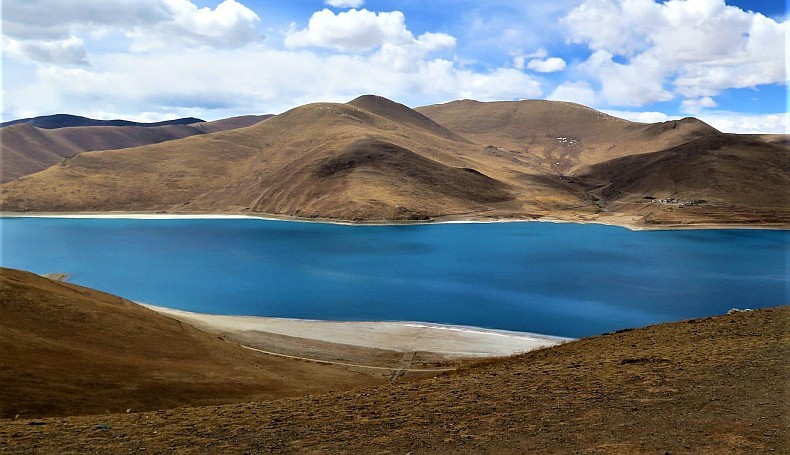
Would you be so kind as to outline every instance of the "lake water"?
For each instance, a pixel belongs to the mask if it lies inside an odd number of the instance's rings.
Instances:
[[[208,313],[336,320],[409,320],[486,327],[576,337],[661,322],[726,313],[731,308],[756,308],[788,304],[788,231],[762,230],[631,231],[612,226],[544,223],[448,224],[395,226],[354,226],[245,219],[100,219],[2,218],[2,265],[42,273],[70,273],[70,282],[114,293],[129,299],[166,307]]]

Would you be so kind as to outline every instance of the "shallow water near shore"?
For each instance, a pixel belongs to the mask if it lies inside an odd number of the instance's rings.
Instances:
[[[0,222],[3,266],[43,273],[68,273],[69,281],[158,306],[205,313],[355,321],[419,321],[492,328],[575,337],[668,321],[726,313],[730,308],[757,308],[788,304],[788,231],[768,230],[632,231],[614,226],[546,223],[518,223],[355,226],[248,219],[123,219],[3,218]]]

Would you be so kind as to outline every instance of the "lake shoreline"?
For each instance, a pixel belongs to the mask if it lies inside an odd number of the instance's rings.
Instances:
[[[243,338],[254,345],[257,338],[265,338],[270,334],[356,348],[394,351],[399,353],[424,352],[441,355],[447,360],[507,356],[573,341],[574,338],[478,327],[411,321],[341,321],[251,316],[241,316],[200,313],[135,302],[142,306],[207,332],[238,340]]]
[[[327,218],[309,218],[270,214],[224,213],[174,212],[163,213],[157,212],[134,212],[114,211],[112,212],[0,212],[0,218],[54,218],[77,219],[149,219],[153,220],[202,219],[220,219],[282,221],[339,225],[346,226],[399,226],[453,224],[484,224],[534,222],[566,224],[593,224],[624,228],[633,231],[705,230],[740,229],[779,230],[790,230],[788,226],[767,225],[719,224],[703,223],[699,224],[651,225],[638,225],[633,222],[623,222],[588,220],[559,219],[543,217],[539,218],[507,218],[497,217],[448,215],[425,220],[386,220],[352,221]]]

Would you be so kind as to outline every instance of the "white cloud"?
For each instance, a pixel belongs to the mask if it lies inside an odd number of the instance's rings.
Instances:
[[[595,90],[591,87],[589,83],[582,81],[577,82],[564,82],[557,86],[547,99],[551,100],[575,102],[587,106],[592,106],[596,104],[596,95]]]
[[[25,59],[29,59],[38,62],[71,65],[82,65],[87,64],[87,53],[82,39],[73,36],[60,40],[18,40],[6,37],[4,49],[10,56]]]
[[[644,112],[634,111],[627,111],[606,109],[602,111],[610,115],[620,118],[635,122],[646,123],[654,123],[667,121],[673,119],[678,119],[681,117],[674,116],[670,116],[664,113],[651,111]]]
[[[550,57],[552,58],[540,59],[534,59],[530,61],[526,66],[526,68],[537,72],[546,73],[556,72],[561,71],[565,69],[567,65],[564,59],[556,57]]]
[[[368,56],[335,54],[322,55],[306,50],[276,50],[254,45],[236,49],[221,49],[208,53],[198,49],[175,50],[144,54],[120,54],[98,57],[91,67],[71,67],[41,66],[29,80],[16,80],[6,86],[6,115],[11,119],[20,111],[65,112],[91,116],[113,113],[120,117],[130,117],[143,112],[161,112],[165,117],[190,116],[213,119],[246,113],[278,113],[304,103],[319,101],[347,101],[363,93],[376,93],[413,106],[442,102],[463,98],[494,100],[538,97],[542,94],[539,82],[522,72],[511,68],[500,68],[489,71],[479,71],[463,67],[446,59],[417,60],[411,69],[399,70],[378,58],[378,52]]]
[[[374,12],[354,9],[336,14],[327,9],[312,14],[307,27],[301,30],[291,29],[285,37],[286,48],[295,49],[309,47],[327,48],[339,52],[363,53],[376,50],[373,58],[377,63],[389,65],[397,71],[415,70],[417,65],[426,55],[437,52],[452,50],[456,44],[456,39],[448,34],[427,32],[415,38],[411,31],[406,27],[404,14],[398,11],[388,12]]]
[[[432,89],[444,94],[444,98],[448,100],[457,99],[473,99],[481,101],[488,101],[537,98],[542,94],[540,83],[517,69],[507,68],[499,68],[489,73],[481,73],[466,69],[460,69],[450,66],[450,62],[444,61],[439,61],[434,63],[435,70],[444,70],[434,72],[428,76],[433,78],[432,83]]]
[[[707,111],[696,116],[696,117],[723,132],[745,134],[786,134],[790,129],[790,114],[784,113],[760,114],[747,114],[722,111]],[[649,123],[662,122],[680,118],[680,116],[671,116],[661,112],[651,112],[629,111],[605,109],[604,112],[617,117],[636,122]]]
[[[711,112],[709,111],[697,116],[702,120],[721,131],[733,133],[739,133],[786,134],[790,133],[790,115],[786,113],[760,114],[744,114],[728,112]]]
[[[88,48],[90,65],[21,65],[12,62],[4,81],[5,97],[4,113],[9,119],[19,115],[64,112],[103,118],[107,116],[150,119],[195,116],[211,120],[246,113],[277,113],[305,103],[317,101],[346,101],[364,93],[376,93],[415,106],[462,98],[493,100],[541,97],[542,91],[539,80],[506,64],[485,66],[465,63],[455,56],[439,55],[453,51],[457,40],[451,35],[428,31],[416,37],[408,28],[402,12],[374,12],[353,9],[335,14],[328,10],[315,12],[304,29],[285,31],[285,50],[266,46],[257,40],[258,16],[237,1],[225,0],[214,9],[200,8],[188,0],[139,0],[139,4],[158,10],[158,14],[135,14],[135,2],[111,2],[99,1],[95,13],[63,11],[65,19],[61,38],[35,34],[34,22],[29,23],[28,35],[3,52],[30,58],[34,51],[21,45],[34,43],[51,46],[59,41],[64,49]],[[17,15],[27,20],[36,15],[28,3],[18,2]],[[126,23],[119,22],[110,8],[131,15]],[[98,45],[104,38],[121,41],[101,50]],[[58,8],[58,0],[39,0],[38,4]],[[67,60],[50,52],[46,57],[50,62]],[[527,58],[545,58],[548,54],[541,49]],[[68,60],[78,62],[85,56],[79,53]],[[61,0],[72,7],[77,0]],[[90,7],[95,0],[84,0]],[[46,18],[42,23],[57,23]]]
[[[26,0],[6,0],[3,5],[3,33],[9,46],[4,47],[4,53],[12,57],[50,64],[87,64],[88,54],[83,41],[83,36],[99,36],[111,30],[125,34],[132,42],[131,48],[136,51],[144,51],[175,46],[235,47],[257,41],[263,38],[256,29],[260,19],[253,11],[234,0],[225,0],[214,9],[198,7],[188,0],[41,0],[34,2]]]
[[[291,29],[284,40],[287,48],[315,47],[323,47],[345,52],[362,52],[372,50],[386,44],[391,45],[402,45],[412,43],[414,39],[413,34],[406,28],[404,15],[399,11],[377,13],[366,10],[358,10],[354,9],[336,14],[328,9],[313,13],[306,28],[301,30]]]
[[[544,59],[548,56],[548,52],[545,48],[540,48],[535,51],[530,53],[524,53],[520,50],[516,51],[511,50],[509,54],[513,57],[513,66],[518,69],[523,70],[527,67],[527,59]]]
[[[169,20],[155,24],[135,27],[126,35],[133,40],[132,51],[149,51],[153,49],[166,48],[176,44],[191,46],[230,47],[241,46],[263,38],[256,28],[260,20],[256,13],[234,0],[225,0],[213,10],[209,8],[199,8],[188,0],[163,0],[169,8],[172,14]]]
[[[701,97],[703,98],[691,99],[686,99],[681,102],[681,109],[685,112],[692,114],[697,114],[706,108],[712,108],[718,105],[711,97]]]
[[[3,35],[22,40],[57,40],[67,38],[74,28],[112,26],[127,29],[138,25],[151,24],[167,21],[172,15],[166,3],[162,0],[35,0],[3,0]]]
[[[325,3],[333,7],[338,8],[358,8],[364,4],[364,0],[326,0]]]
[[[784,43],[789,26],[787,21],[781,23],[760,14],[725,5],[724,0],[668,1],[659,4],[653,0],[587,0],[562,19],[571,42],[585,44],[594,52],[582,66],[603,85],[603,98],[611,104],[636,106],[657,101],[665,101],[679,94],[686,98],[712,97],[729,88],[742,88],[787,81],[784,53],[776,49]]]
[[[660,61],[640,55],[635,57],[628,65],[615,62],[612,54],[604,50],[600,50],[593,53],[588,60],[581,64],[580,68],[592,77],[600,80],[601,86],[601,97],[607,104],[626,106],[638,106],[657,101],[667,101],[673,98],[672,93],[665,89],[663,83],[665,69]]]

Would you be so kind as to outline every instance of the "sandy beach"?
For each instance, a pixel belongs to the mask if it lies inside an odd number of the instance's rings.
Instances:
[[[333,224],[347,226],[429,225],[436,224],[479,224],[532,222],[555,223],[595,224],[620,227],[635,231],[681,230],[708,229],[767,229],[786,230],[786,226],[780,226],[767,224],[758,226],[733,223],[727,224],[697,223],[681,224],[647,225],[638,224],[639,217],[623,214],[609,213],[597,219],[593,219],[573,214],[567,218],[548,216],[537,218],[526,218],[490,217],[483,215],[471,215],[465,216],[455,215],[439,216],[430,220],[404,221],[375,220],[360,222],[345,221],[327,218],[304,218],[285,215],[234,213],[221,214],[215,213],[181,213],[111,212],[0,212],[0,218],[58,218],[81,219],[153,219],[166,220],[189,219],[241,219]]]
[[[226,336],[235,334],[253,338],[257,336],[262,338],[270,334],[360,348],[394,351],[399,353],[422,352],[438,354],[447,359],[505,356],[559,344],[571,340],[567,338],[528,333],[416,322],[351,322],[202,314],[148,305],[143,305],[155,311],[206,331]]]

